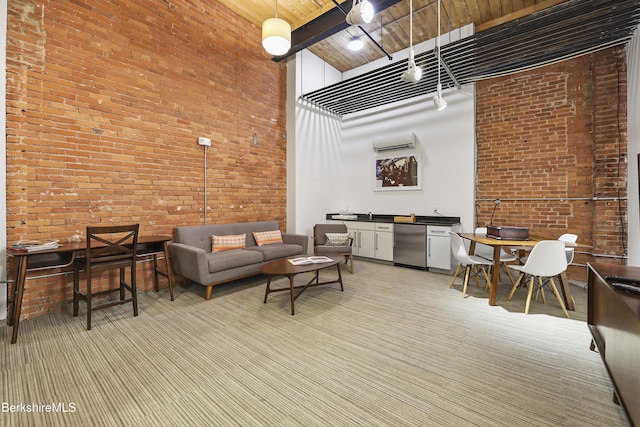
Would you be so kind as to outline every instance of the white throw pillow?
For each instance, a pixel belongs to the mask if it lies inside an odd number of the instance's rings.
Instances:
[[[348,246],[349,237],[349,233],[326,233],[326,246]]]

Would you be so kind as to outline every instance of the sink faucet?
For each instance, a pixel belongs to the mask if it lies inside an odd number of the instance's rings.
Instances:
[[[368,213],[369,220],[372,220],[373,216],[371,212]]]

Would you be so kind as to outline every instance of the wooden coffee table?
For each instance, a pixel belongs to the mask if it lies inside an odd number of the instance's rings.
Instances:
[[[344,260],[344,255],[340,254],[325,255],[332,260],[331,262],[317,263],[296,266],[290,263],[287,259],[294,258],[298,258],[299,256],[276,260],[265,264],[261,269],[261,273],[267,275],[267,280],[264,301],[266,304],[268,295],[273,292],[290,291],[291,305],[291,315],[295,315],[294,308],[294,302],[297,297],[309,287],[324,285],[328,284],[339,283],[341,291],[344,291],[340,267],[340,263]],[[339,279],[331,281],[319,282],[319,271],[332,266],[336,266]],[[272,277],[281,275],[289,277],[290,286],[281,288],[271,289],[270,285]],[[298,273],[315,272],[314,276],[310,281],[303,285],[294,286],[294,278]],[[301,289],[296,295],[295,289]]]

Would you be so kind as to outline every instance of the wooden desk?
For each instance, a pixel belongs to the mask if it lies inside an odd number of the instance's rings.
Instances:
[[[86,240],[78,243],[67,243],[55,249],[43,251],[27,252],[14,251],[8,248],[8,255],[17,258],[18,262],[13,290],[7,302],[8,325],[13,327],[11,343],[14,344],[17,340],[21,310],[27,272],[46,269],[66,267],[72,265],[76,256],[82,255],[86,250]],[[172,272],[170,263],[168,245],[172,238],[165,236],[139,236],[137,247],[138,258],[145,257],[151,255],[153,259],[154,286],[155,290],[159,291],[158,274],[168,279],[171,300],[174,301]],[[166,265],[166,272],[159,271],[157,264],[157,253],[164,253]]]
[[[631,426],[640,424],[640,405],[638,405],[638,395],[640,388],[640,296],[635,295],[615,290],[605,279],[611,276],[622,277],[636,280],[640,280],[640,268],[602,263],[588,263],[588,318],[587,322],[593,338],[592,351],[596,345],[615,390],[614,400],[622,406]]]
[[[491,238],[483,234],[467,233],[459,233],[460,237],[470,240],[471,244],[469,254],[474,253],[476,243],[480,243],[493,247],[493,258],[494,264],[492,269],[489,298],[489,305],[496,305],[497,295],[497,289],[500,271],[500,253],[503,248],[508,247],[534,247],[540,240],[549,240],[536,236],[532,236],[527,240],[507,240]],[[568,280],[565,271],[560,276],[561,291],[567,310],[575,311],[574,301],[571,295]],[[573,243],[566,243],[566,247],[577,247],[580,245]]]

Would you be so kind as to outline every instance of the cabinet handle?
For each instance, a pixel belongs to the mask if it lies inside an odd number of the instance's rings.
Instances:
[[[428,238],[427,252],[427,256],[430,257],[431,255],[430,250],[431,238]]]
[[[434,234],[443,234],[446,232],[442,230],[431,230],[431,233]]]
[[[378,235],[376,232],[375,237],[375,250],[378,250]]]

